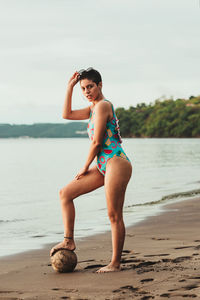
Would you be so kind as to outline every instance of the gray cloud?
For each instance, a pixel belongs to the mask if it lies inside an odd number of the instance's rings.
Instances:
[[[199,81],[200,43],[199,39],[200,9],[198,0],[194,1],[186,0],[108,0],[95,1],[89,0],[82,1],[78,0],[35,0],[13,0],[1,1],[0,21],[0,61],[1,65],[0,74],[0,122],[20,123],[47,122],[61,122],[60,113],[62,106],[68,79],[75,70],[91,66],[99,69],[103,76],[104,95],[116,105],[128,107],[142,101],[149,103],[162,95],[178,97],[186,97],[199,94]],[[77,86],[74,96],[74,108],[86,105],[83,101]],[[11,107],[16,109],[11,112]]]

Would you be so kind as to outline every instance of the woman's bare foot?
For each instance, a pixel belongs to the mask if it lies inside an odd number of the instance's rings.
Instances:
[[[74,241],[75,240],[69,239],[64,239],[64,241],[56,245],[52,248],[50,252],[50,256],[51,256],[56,252],[59,250],[63,249],[67,249],[73,251],[77,248],[76,247]]]
[[[96,271],[96,273],[101,273],[114,272],[121,271],[120,265],[114,265],[111,263],[107,265],[108,266],[103,267]]]

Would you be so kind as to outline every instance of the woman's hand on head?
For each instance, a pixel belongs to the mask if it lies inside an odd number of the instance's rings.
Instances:
[[[79,76],[80,76],[78,72],[76,71],[70,79],[69,79],[68,83],[68,87],[69,87],[73,88],[77,83],[79,80]]]
[[[80,179],[80,177],[85,175],[88,171],[88,168],[87,167],[83,167],[78,173],[75,177],[76,180]]]

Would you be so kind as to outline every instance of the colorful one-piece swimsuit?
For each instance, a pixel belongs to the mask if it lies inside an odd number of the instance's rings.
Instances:
[[[106,101],[110,103],[111,104],[112,108],[113,115],[113,119],[106,123],[106,131],[103,140],[102,146],[100,151],[97,155],[97,167],[100,172],[104,175],[105,175],[106,169],[106,165],[109,159],[110,159],[115,156],[118,156],[123,158],[129,161],[130,162],[129,158],[127,156],[121,146],[122,141],[121,138],[119,129],[118,120],[114,111],[113,105],[109,101],[104,99],[104,101]],[[95,112],[93,108],[90,113],[90,118],[88,123],[88,127],[87,129],[90,140],[93,140],[94,134],[94,118]]]

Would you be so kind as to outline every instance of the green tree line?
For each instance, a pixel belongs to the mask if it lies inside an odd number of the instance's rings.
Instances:
[[[78,137],[83,137],[87,136],[87,124],[84,122],[70,122],[68,123],[63,124],[49,123],[38,123],[30,125],[22,124],[16,125],[15,123],[14,125],[8,124],[0,124],[0,138],[12,138],[22,137],[45,138],[55,138]]]
[[[196,97],[192,96],[188,99],[167,99],[163,100],[159,99],[154,102],[149,104],[141,103],[134,107],[134,106],[129,107],[129,109],[125,109],[121,107],[116,109],[116,113],[120,123],[120,129],[122,137],[155,137],[159,138],[164,137],[200,137],[200,96]]]

